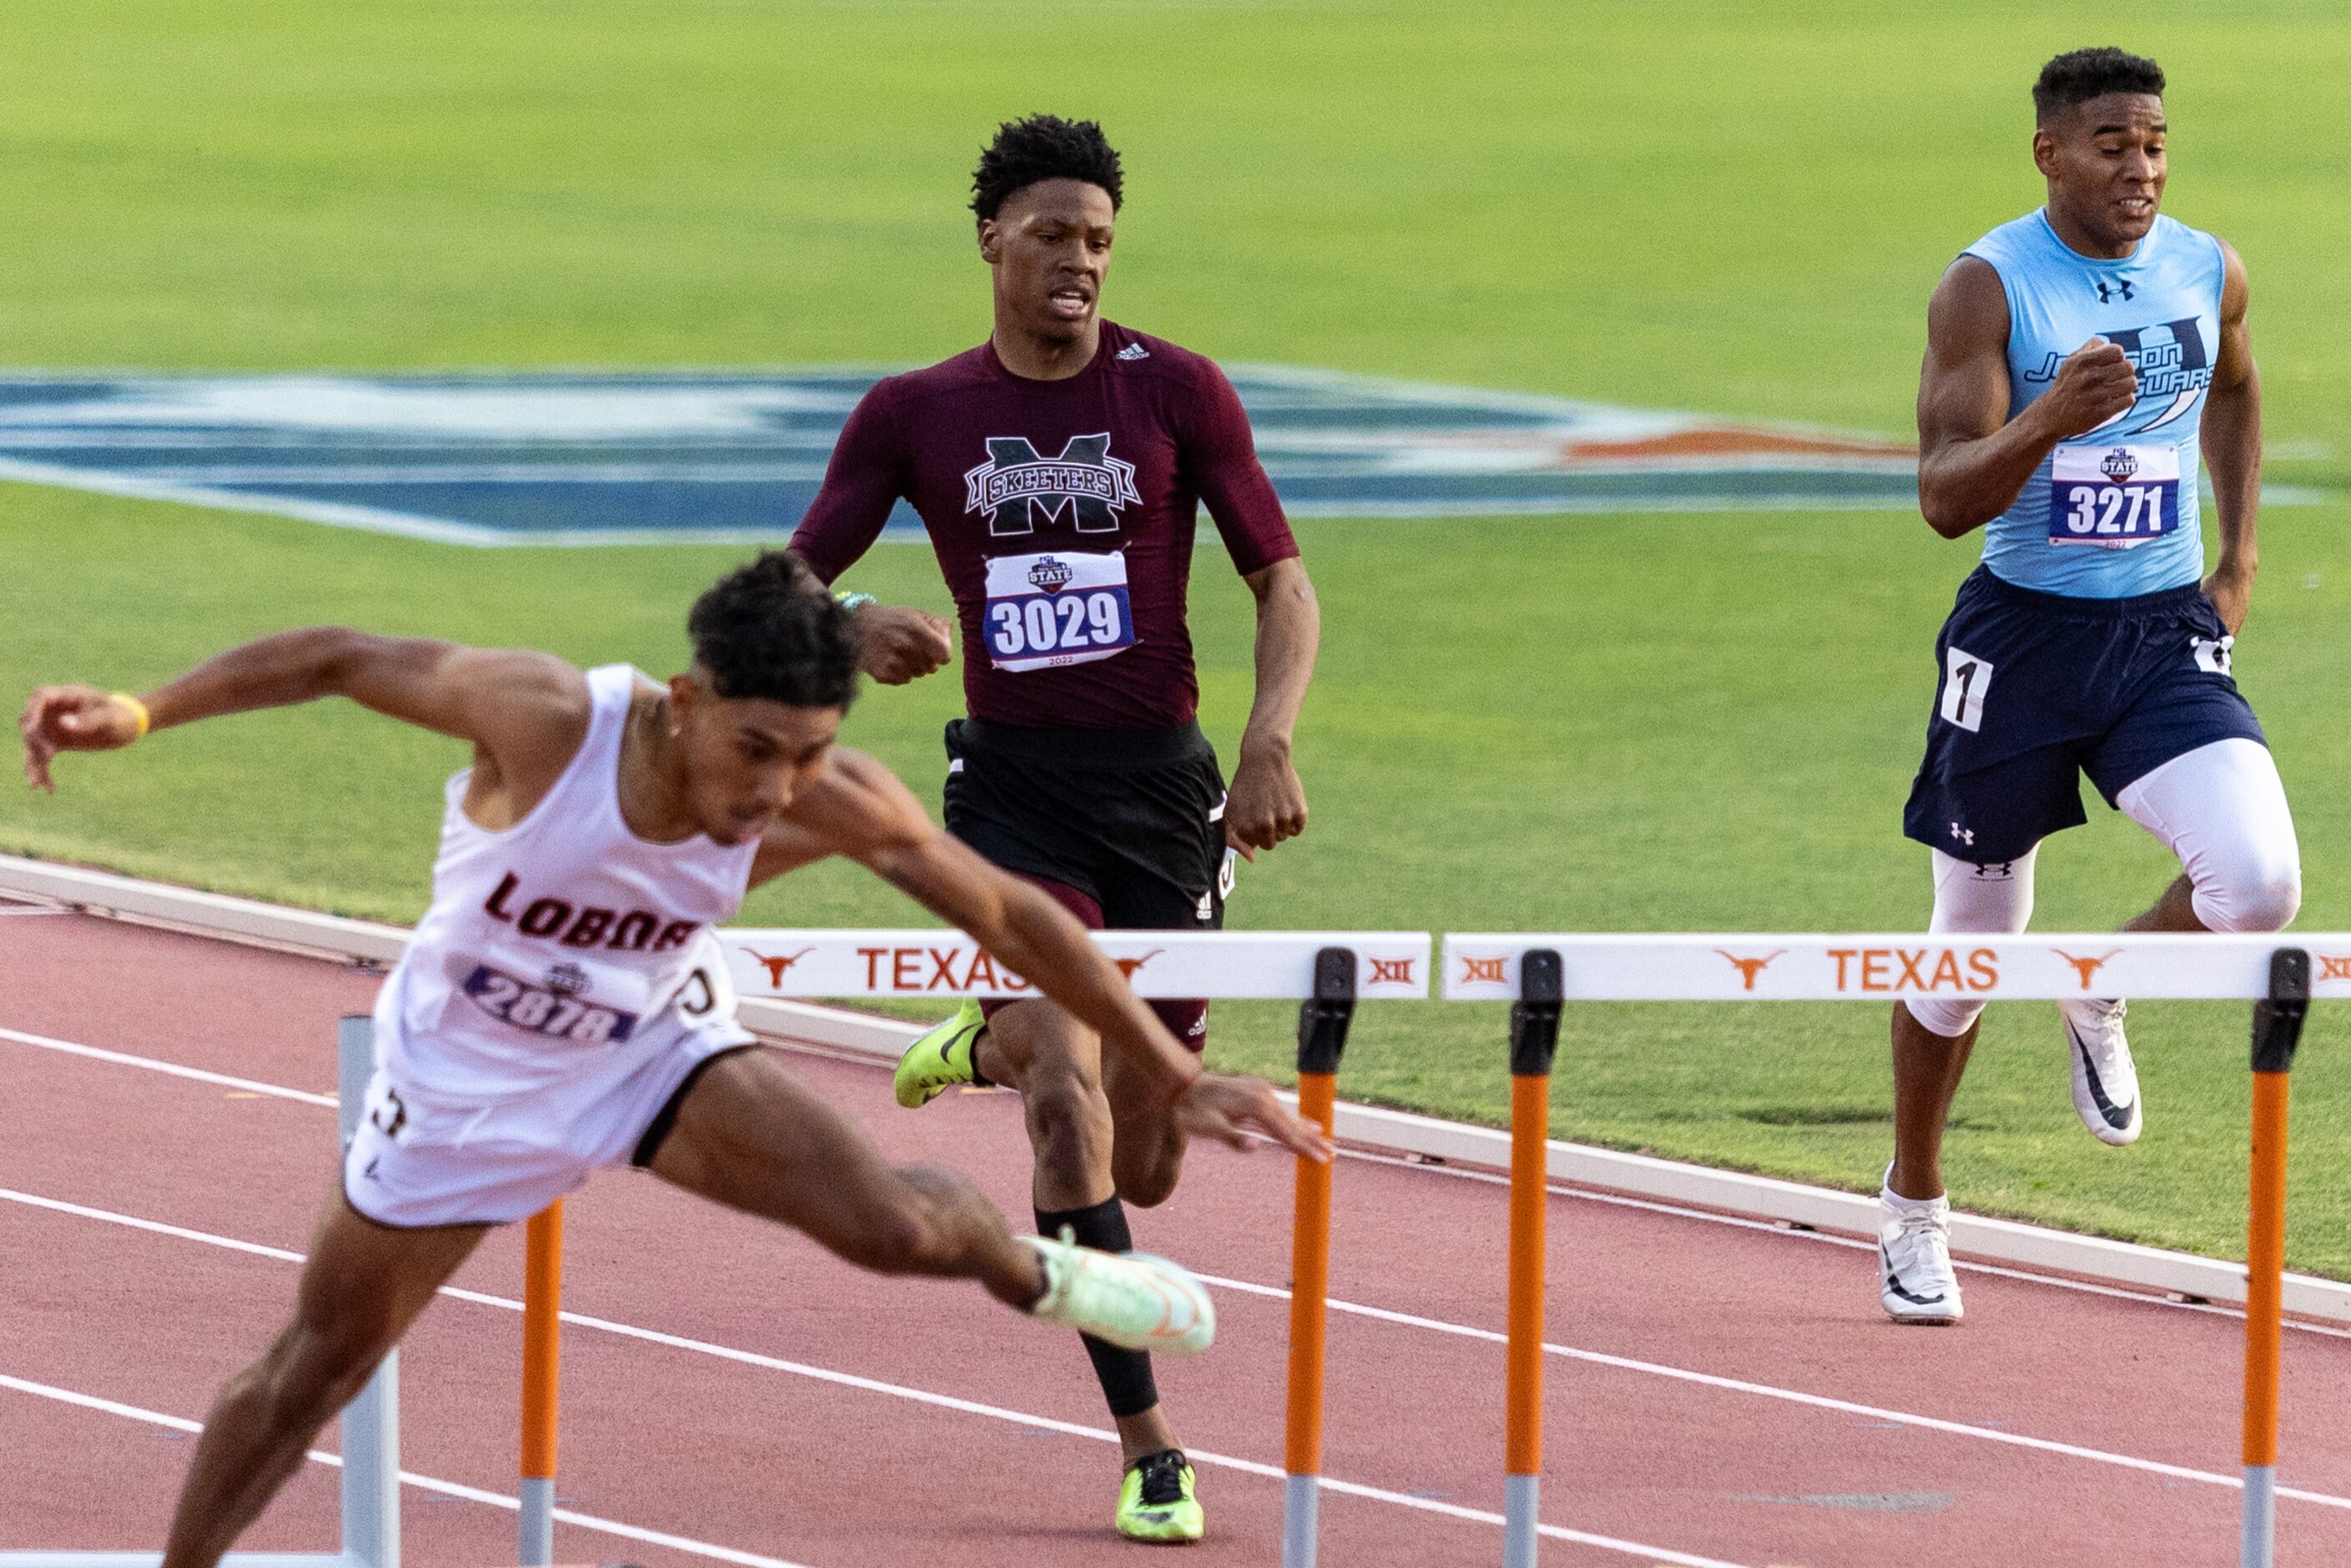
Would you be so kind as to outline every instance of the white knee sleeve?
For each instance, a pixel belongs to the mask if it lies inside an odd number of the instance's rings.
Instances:
[[[2117,805],[2178,855],[2193,885],[2193,913],[2207,928],[2218,932],[2275,931],[2290,923],[2298,910],[2301,894],[2298,843],[2283,785],[2268,748],[2249,738],[2231,738],[2205,746],[2169,761],[2126,787],[2117,797]]]
[[[1936,894],[1930,932],[2012,934],[2025,930],[2032,909],[2036,848],[2019,860],[2006,862],[1978,863],[1959,860],[1938,850],[1930,850]],[[1984,1005],[1980,999],[1906,998],[1903,1004],[1920,1026],[1939,1036],[1953,1038],[1964,1034],[1979,1017]]]

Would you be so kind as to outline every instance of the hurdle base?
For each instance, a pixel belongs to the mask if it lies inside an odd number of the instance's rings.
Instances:
[[[2241,1521],[2241,1568],[2274,1568],[2275,1468],[2271,1465],[2244,1466],[2244,1487]]]
[[[1506,1568],[1535,1568],[1538,1554],[1540,1477],[1536,1475],[1505,1474],[1505,1530],[1503,1561]]]
[[[1289,1474],[1285,1479],[1283,1527],[1282,1568],[1314,1568],[1317,1552],[1319,1500],[1319,1476],[1311,1474]]]

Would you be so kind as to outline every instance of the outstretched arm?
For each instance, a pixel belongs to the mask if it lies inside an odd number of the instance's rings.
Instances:
[[[2223,244],[2225,269],[2220,313],[2219,350],[2202,417],[2201,447],[2212,476],[2220,537],[2219,558],[2203,586],[2231,635],[2240,631],[2247,615],[2258,559],[2256,531],[2262,462],[2260,384],[2248,331],[2249,278],[2240,256]]]
[[[1248,858],[1303,831],[1308,817],[1305,795],[1292,760],[1293,732],[1317,659],[1321,622],[1318,601],[1301,559],[1290,556],[1244,577],[1258,602],[1254,698],[1228,796],[1226,823],[1228,842]]]
[[[835,751],[823,778],[793,804],[786,822],[768,831],[752,877],[754,884],[833,852],[852,858],[979,942],[989,953],[1100,1034],[1105,1050],[1115,1053],[1172,1103],[1188,1130],[1239,1147],[1254,1131],[1316,1158],[1328,1152],[1317,1131],[1288,1111],[1262,1081],[1206,1073],[1197,1059],[1182,1048],[1068,912],[1036,888],[992,865],[932,822],[904,786],[882,765],[855,752]]]
[[[2005,512],[2056,444],[2104,424],[2132,406],[2137,395],[2137,374],[2121,347],[2094,337],[2064,361],[2051,387],[2013,419],[2008,417],[2011,389],[2006,354],[2011,322],[2005,293],[1995,268],[1977,256],[1962,256],[1946,271],[1929,303],[1928,343],[1918,400],[1920,506],[1928,524],[1945,538],[1958,538]]]
[[[580,672],[551,654],[479,649],[433,640],[382,637],[346,628],[324,627],[287,632],[234,648],[137,699],[79,685],[47,686],[34,692],[20,717],[28,783],[54,791],[51,761],[59,750],[119,750],[149,732],[214,717],[341,695],[407,723],[475,743],[478,761],[486,761],[513,785],[558,775],[584,734],[589,700]]]

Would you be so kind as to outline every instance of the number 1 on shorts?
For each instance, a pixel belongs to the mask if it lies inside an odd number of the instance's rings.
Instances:
[[[1938,712],[1944,720],[1970,732],[1980,731],[1985,698],[1993,671],[1992,664],[1954,646],[1947,648],[1945,677]]]

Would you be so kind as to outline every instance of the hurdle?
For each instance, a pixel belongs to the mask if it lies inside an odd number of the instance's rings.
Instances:
[[[1823,934],[1448,934],[1443,941],[1441,993],[1447,1000],[1512,1000],[1514,1070],[1527,1034],[1550,1001],[1878,1001],[1932,996],[1981,999],[2252,999],[2254,1103],[2249,1209],[2241,1568],[2273,1568],[2285,1207],[2286,1076],[2311,998],[2351,998],[2351,934],[2063,934],[2011,935]],[[1538,1098],[1513,1091],[1511,1303],[1505,1359],[1511,1383],[1505,1474],[1511,1511],[1505,1529],[1510,1568],[1534,1563],[1534,1474],[1520,1468],[1539,1459],[1519,1421],[1540,1422],[1542,1313],[1540,1282],[1522,1303],[1523,1270],[1541,1268],[1541,1226],[1520,1224],[1521,1204],[1541,1207],[1545,1172],[1541,1161],[1518,1159],[1521,1105],[1531,1122]]]
[[[341,1412],[340,1548],[335,1552],[231,1552],[223,1559],[224,1568],[400,1568],[398,1441],[398,1348],[388,1354],[362,1392]],[[340,1147],[347,1149],[357,1133],[373,1066],[372,1019],[363,1015],[341,1018],[337,1031]],[[0,1568],[152,1568],[162,1561],[162,1552],[52,1551],[0,1551]]]
[[[1089,934],[1144,998],[1287,999],[1300,1001],[1299,1057],[1301,1114],[1332,1131],[1334,1076],[1357,999],[1421,999],[1429,994],[1430,935],[1425,932],[1205,932],[1112,931]],[[1035,997],[1034,986],[998,964],[972,938],[959,932],[919,928],[865,930],[726,929],[719,932],[739,996],[749,998],[938,998]],[[1301,1157],[1297,1161],[1285,1450],[1284,1568],[1313,1568],[1318,1522],[1324,1329],[1332,1170],[1329,1165]]]

